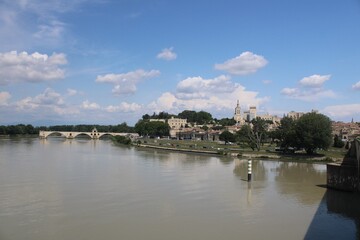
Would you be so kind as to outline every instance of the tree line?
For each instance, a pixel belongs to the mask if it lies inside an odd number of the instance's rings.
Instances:
[[[0,135],[28,135],[39,134],[39,130],[50,131],[62,131],[85,132],[91,132],[95,128],[100,132],[119,132],[134,133],[135,131],[134,127],[128,126],[126,122],[116,125],[91,125],[87,124],[75,125],[63,125],[47,126],[43,126],[35,127],[29,124],[27,125],[23,124],[11,125],[0,125]]]
[[[266,142],[276,142],[280,151],[287,152],[293,152],[297,150],[305,150],[307,154],[311,154],[315,153],[317,149],[328,149],[331,145],[333,141],[332,138],[332,132],[331,121],[327,116],[312,112],[303,115],[303,116],[296,120],[289,117],[283,117],[278,128],[272,131],[268,131],[269,123],[266,121],[260,118],[253,119],[249,125],[245,125],[237,132],[235,134],[225,131],[220,135],[220,140],[227,142],[235,142],[246,144],[254,150],[260,150],[262,145]],[[337,141],[336,145],[341,145]]]

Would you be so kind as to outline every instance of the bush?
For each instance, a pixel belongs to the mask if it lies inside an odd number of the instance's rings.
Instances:
[[[123,136],[114,136],[113,139],[116,143],[124,144],[126,145],[130,145],[131,143],[131,139],[127,137]]]

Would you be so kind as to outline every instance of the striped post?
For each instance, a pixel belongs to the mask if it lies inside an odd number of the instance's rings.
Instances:
[[[251,181],[252,171],[252,160],[248,160],[248,181],[250,182]]]

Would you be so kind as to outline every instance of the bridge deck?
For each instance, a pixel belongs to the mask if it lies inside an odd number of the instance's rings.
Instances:
[[[65,131],[40,131],[39,133],[39,137],[42,138],[46,138],[51,135],[54,134],[59,134],[69,139],[71,139],[75,138],[80,135],[86,135],[90,137],[92,139],[98,139],[105,135],[118,136],[126,136],[132,139],[137,138],[139,135],[136,133],[124,133],[104,132],[99,132],[95,130],[91,131],[93,132],[85,132]]]

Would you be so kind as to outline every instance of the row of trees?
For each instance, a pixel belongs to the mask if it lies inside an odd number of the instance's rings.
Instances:
[[[186,119],[189,124],[196,124],[200,125],[209,124],[216,124],[217,126],[215,127],[217,130],[222,129],[226,126],[231,126],[235,124],[237,122],[232,118],[225,118],[219,119],[213,118],[211,114],[205,111],[201,111],[197,112],[192,110],[185,110],[178,114],[179,115],[170,114],[166,112],[153,113],[152,115],[146,114],[142,116],[142,120],[159,119],[163,119],[167,120],[171,118],[172,117]]]
[[[253,120],[250,125],[244,125],[235,135],[225,131],[220,135],[220,139],[226,142],[235,141],[242,143],[246,143],[251,149],[259,151],[263,143],[267,141],[276,141],[281,150],[285,151],[303,149],[309,154],[313,154],[318,149],[326,149],[331,145],[332,141],[331,120],[327,117],[321,114],[311,112],[304,115],[297,120],[285,116],[281,121],[280,125],[276,130],[269,132],[268,129],[268,123],[264,120],[257,118]]]
[[[128,126],[125,122],[117,125],[58,125],[46,127],[47,126],[35,127],[29,124],[27,125],[22,124],[14,125],[7,125],[9,126],[1,125],[0,128],[0,135],[25,135],[38,134],[40,130],[51,131],[64,131],[87,132],[91,132],[94,127],[100,132],[124,132],[131,133],[135,132],[134,127]]]

